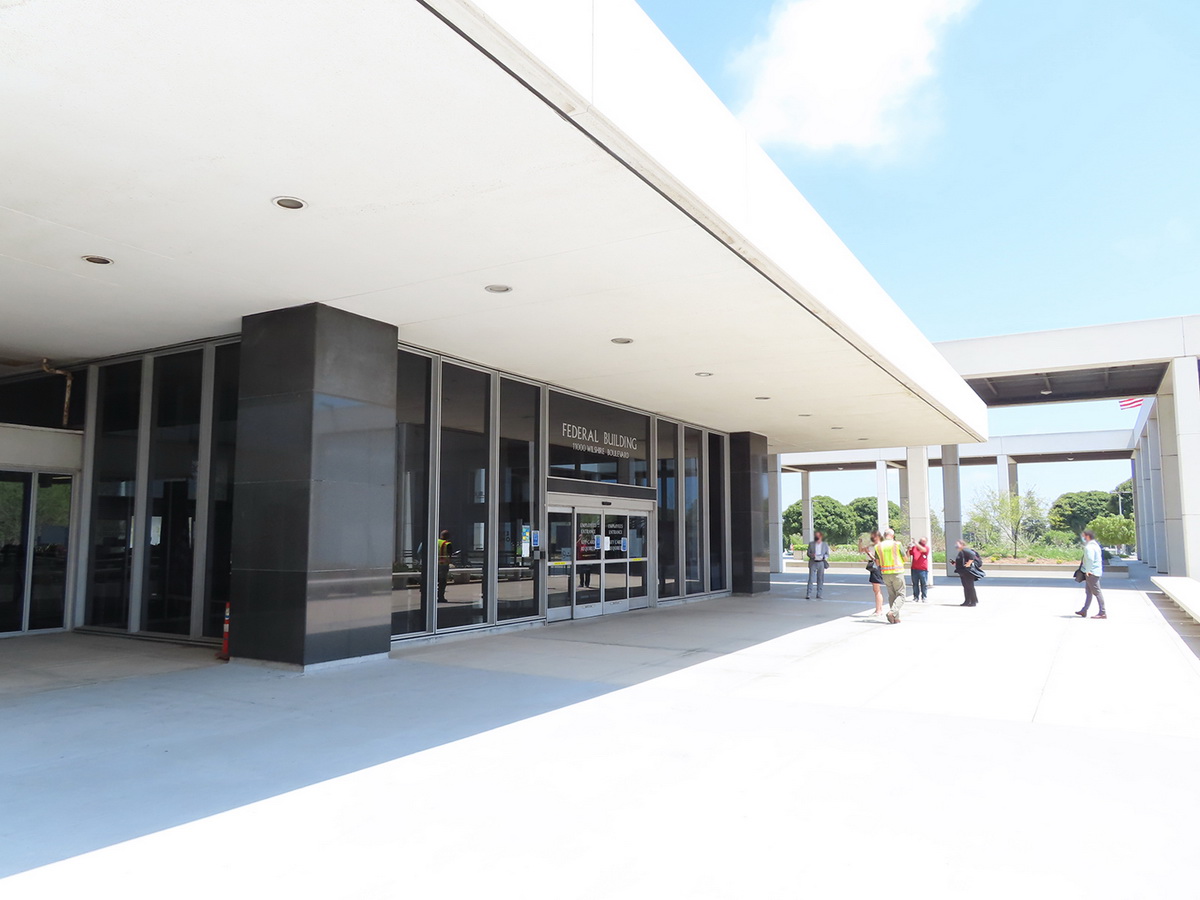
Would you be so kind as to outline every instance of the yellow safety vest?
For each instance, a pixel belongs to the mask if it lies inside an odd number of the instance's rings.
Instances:
[[[451,542],[444,539],[439,539],[438,544],[438,555],[440,564],[445,564],[449,563],[451,554],[450,551]]]
[[[874,549],[882,574],[895,574],[902,573],[905,567],[904,550],[898,541],[881,541]]]

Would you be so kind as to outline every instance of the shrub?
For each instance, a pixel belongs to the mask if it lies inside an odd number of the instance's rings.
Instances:
[[[1046,545],[1062,547],[1074,546],[1078,543],[1078,539],[1071,531],[1052,530],[1047,532],[1042,536],[1042,540]]]

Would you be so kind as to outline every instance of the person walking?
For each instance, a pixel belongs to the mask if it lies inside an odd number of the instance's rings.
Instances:
[[[1098,613],[1091,618],[1098,619],[1106,619],[1106,609],[1100,584],[1103,568],[1103,557],[1102,550],[1092,531],[1084,530],[1081,535],[1085,543],[1080,568],[1084,574],[1085,602],[1081,610],[1076,611],[1077,616],[1086,617],[1093,595],[1096,599],[1098,604]]]
[[[869,537],[870,543],[869,547],[863,545],[860,537],[859,550],[868,556],[867,568],[869,575],[869,582],[873,590],[875,609],[873,615],[878,616],[883,614],[881,587],[883,583],[882,575],[877,561],[874,554],[874,550],[882,538],[878,531],[872,531]]]
[[[978,605],[978,601],[975,587],[976,577],[970,573],[970,569],[973,564],[983,564],[980,555],[961,540],[957,540],[956,545],[958,551],[954,563],[954,571],[959,577],[964,593],[964,602],[959,606],[973,607]]]
[[[930,570],[931,552],[927,538],[921,538],[918,542],[912,545],[909,549],[913,594],[914,602],[927,602],[928,592],[928,577]]]
[[[440,532],[437,544],[438,558],[438,578],[437,603],[446,602],[446,591],[453,554],[453,547],[448,529],[444,529]]]
[[[884,587],[888,590],[889,610],[886,617],[889,624],[898,624],[900,620],[900,611],[906,600],[904,572],[905,564],[905,550],[895,538],[894,529],[888,528],[883,531],[883,538],[874,548],[874,554],[879,566]]]
[[[814,540],[809,543],[807,548],[808,564],[808,579],[805,600],[811,599],[814,580],[816,584],[816,599],[822,599],[822,594],[825,571],[828,565],[829,545],[825,542],[823,532],[818,531],[814,532]]]

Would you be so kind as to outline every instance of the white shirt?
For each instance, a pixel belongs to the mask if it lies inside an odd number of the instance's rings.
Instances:
[[[1102,575],[1103,568],[1101,547],[1098,542],[1094,540],[1090,540],[1084,544],[1084,553],[1081,563],[1081,568],[1084,574],[1093,574],[1098,577]]]

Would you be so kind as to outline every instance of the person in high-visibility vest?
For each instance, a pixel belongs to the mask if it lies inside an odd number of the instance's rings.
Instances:
[[[438,591],[437,602],[446,602],[445,594],[450,570],[453,551],[449,530],[441,530],[437,544],[438,556]]]
[[[889,609],[886,619],[891,624],[900,623],[900,611],[906,599],[904,574],[906,555],[903,546],[895,540],[894,529],[888,528],[883,533],[883,540],[874,547],[874,555],[880,567],[884,585],[889,594]]]

